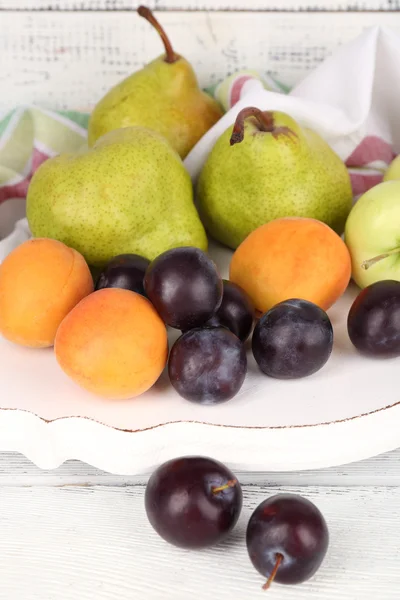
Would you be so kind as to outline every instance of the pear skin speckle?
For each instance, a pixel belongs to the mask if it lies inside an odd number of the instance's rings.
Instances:
[[[179,156],[160,135],[147,129],[138,127],[112,131],[97,142],[94,147],[85,153],[74,155],[62,155],[48,160],[41,165],[32,178],[27,197],[27,218],[33,236],[52,238],[61,241],[80,252],[91,266],[102,266],[117,254],[132,253],[141,255],[151,260],[166,250],[174,247],[191,245],[207,250],[207,237],[193,202],[193,190],[190,177]]]
[[[346,220],[352,206],[352,192],[349,174],[341,159],[320,136],[308,129],[302,128],[290,117],[284,113],[274,112],[275,132],[263,132],[259,130],[254,120],[250,118],[245,121],[244,141],[231,146],[230,142],[233,126],[229,127],[217,141],[207,159],[199,178],[196,194],[197,203],[202,220],[208,231],[215,239],[234,249],[253,231],[261,225],[277,218],[289,216],[310,217],[324,222],[339,234],[343,233]],[[295,135],[286,135],[287,127]]]

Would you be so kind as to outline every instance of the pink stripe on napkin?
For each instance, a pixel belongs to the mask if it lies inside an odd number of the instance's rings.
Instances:
[[[243,87],[248,80],[254,79],[254,76],[244,75],[237,78],[233,83],[230,92],[230,106],[232,107],[240,100]]]
[[[14,184],[6,184],[0,187],[0,203],[11,198],[24,198],[26,197],[30,181],[34,173],[43,162],[49,158],[49,155],[33,147],[31,170],[27,176]]]
[[[386,163],[388,165],[396,156],[391,145],[382,139],[376,136],[366,136],[346,160],[346,167],[363,167],[377,161]]]
[[[350,173],[351,184],[352,186],[353,196],[358,196],[364,193],[373,187],[377,185],[382,182],[383,178],[383,174],[371,173]]]

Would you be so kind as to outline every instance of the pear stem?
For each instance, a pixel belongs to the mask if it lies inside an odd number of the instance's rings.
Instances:
[[[279,568],[284,558],[282,554],[278,553],[274,556],[276,556],[276,560],[275,565],[267,581],[263,586],[262,589],[265,591],[269,589],[275,578]]]
[[[156,30],[159,34],[164,45],[166,54],[165,62],[172,64],[176,62],[179,57],[175,53],[168,37],[165,31],[150,9],[146,7],[141,5],[137,10],[138,14],[149,22]]]
[[[400,253],[400,247],[374,257],[368,260],[362,261],[364,262],[360,265],[362,269],[367,270],[372,266],[378,262],[395,254]]]
[[[244,122],[247,117],[255,117],[260,131],[266,132],[270,132],[274,131],[274,122],[272,113],[268,111],[264,112],[255,107],[248,107],[241,110],[237,116],[230,141],[230,146],[242,142],[244,138]]]
[[[233,480],[228,480],[227,483],[221,486],[212,488],[212,493],[215,494],[216,494],[227,489],[235,487],[236,483],[237,485],[237,480],[235,479],[231,479]]]

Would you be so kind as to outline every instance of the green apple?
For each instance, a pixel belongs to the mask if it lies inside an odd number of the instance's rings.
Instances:
[[[395,180],[400,180],[400,155],[399,155],[392,161],[384,175],[383,179],[384,181]]]
[[[363,288],[377,281],[389,279],[400,281],[400,180],[398,181],[388,181],[377,185],[362,195],[354,205],[346,222],[344,240],[351,254],[352,264],[352,275],[353,279],[359,287]]]

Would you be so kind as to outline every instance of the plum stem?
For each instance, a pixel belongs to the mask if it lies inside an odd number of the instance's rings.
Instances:
[[[271,112],[264,112],[255,107],[248,107],[241,110],[237,116],[234,126],[230,141],[230,146],[242,142],[244,138],[244,123],[245,119],[252,116],[256,118],[259,130],[265,132],[272,132],[274,129],[274,120]]]
[[[367,270],[372,266],[378,262],[386,258],[395,254],[400,253],[400,248],[396,248],[392,250],[385,253],[383,253],[372,258],[368,260],[363,261],[361,265],[361,269]]]
[[[227,483],[221,486],[212,488],[212,493],[215,494],[225,490],[226,489],[235,487],[236,483],[237,485],[237,480],[235,479],[231,479],[233,480],[228,480]]]
[[[274,556],[276,556],[276,560],[275,565],[267,581],[263,586],[262,589],[265,591],[269,589],[275,578],[279,568],[284,558],[282,554],[278,553]]]
[[[175,53],[172,46],[170,41],[165,31],[150,9],[142,5],[138,7],[137,11],[139,15],[147,20],[156,30],[160,36],[165,48],[166,55],[165,62],[172,64],[176,62],[179,57]]]

